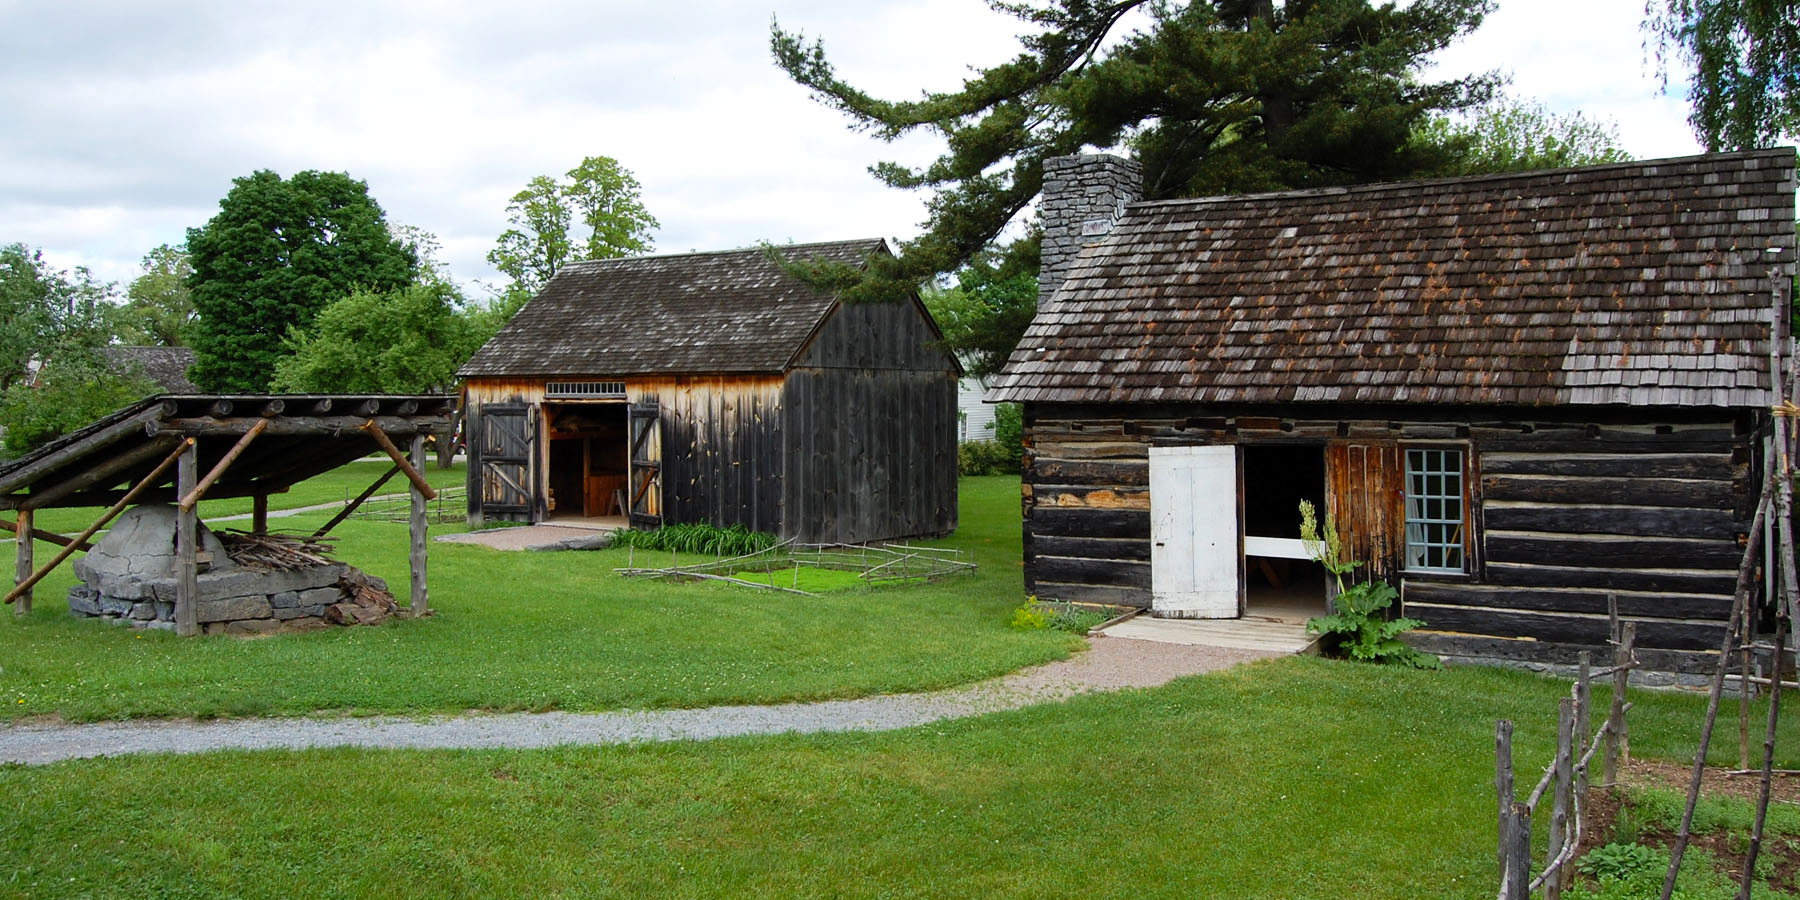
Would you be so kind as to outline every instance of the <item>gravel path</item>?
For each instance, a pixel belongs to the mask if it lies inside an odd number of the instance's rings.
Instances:
[[[696,740],[752,734],[880,731],[1065,699],[1079,693],[1161,685],[1176,677],[1210,671],[1278,654],[1117,638],[1090,638],[1090,652],[989,681],[949,690],[838,701],[757,706],[732,706],[685,710],[479,714],[425,718],[270,718],[223,720],[146,720],[86,724],[32,723],[0,726],[0,762],[34,764],[134,753],[200,753],[228,749],[293,749],[339,746],[390,748],[537,748],[561,745],[596,745],[643,741]]]

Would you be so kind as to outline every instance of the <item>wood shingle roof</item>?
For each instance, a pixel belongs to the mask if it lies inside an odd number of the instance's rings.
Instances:
[[[1256,403],[1321,402],[1557,405],[1622,404],[1742,407],[1767,403],[1767,352],[1776,276],[1793,271],[1796,153],[1787,148],[1561,170],[1272,194],[1133,204],[1104,241],[1084,251],[1016,348],[990,398],[1009,401]]]
[[[461,376],[620,376],[659,373],[781,373],[836,303],[836,299],[791,276],[761,247],[729,251],[588,261],[569,264],[457,373]],[[856,265],[887,246],[881,238],[784,246],[777,250],[790,261],[819,259]]]

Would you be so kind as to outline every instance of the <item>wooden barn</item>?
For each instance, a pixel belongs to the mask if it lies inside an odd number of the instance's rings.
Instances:
[[[1771,328],[1789,309],[1794,254],[1795,154],[1792,148],[1539,172],[1207,199],[1139,203],[1136,164],[1107,155],[1053,159],[1046,171],[1044,293],[1038,314],[989,398],[1025,404],[1024,533],[1027,589],[1041,598],[1133,604],[1165,617],[1235,617],[1301,593],[1323,610],[1324,579],[1297,540],[1301,498],[1333,511],[1350,555],[1401,589],[1404,614],[1424,620],[1433,649],[1479,656],[1554,659],[1607,640],[1609,594],[1662,667],[1681,667],[1684,651],[1717,648],[1758,493],[1771,412]]]
[[[942,337],[917,296],[906,302],[847,304],[792,277],[767,249],[753,249],[582,262],[567,266],[464,366],[470,521],[624,517],[635,527],[694,522],[746,526],[807,542],[850,543],[947,533],[957,524],[956,396],[960,367],[938,344]],[[872,254],[889,252],[884,240],[873,239],[781,247],[787,260],[861,264]]]

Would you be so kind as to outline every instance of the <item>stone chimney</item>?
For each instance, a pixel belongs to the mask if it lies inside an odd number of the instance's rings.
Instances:
[[[1126,205],[1141,198],[1143,177],[1137,161],[1107,154],[1079,154],[1047,159],[1044,164],[1044,177],[1039,212],[1043,230],[1040,269],[1040,305],[1045,304],[1060,286],[1072,262],[1084,247],[1103,241],[1123,213]]]

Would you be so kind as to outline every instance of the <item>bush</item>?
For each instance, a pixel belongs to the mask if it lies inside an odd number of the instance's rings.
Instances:
[[[1044,604],[1034,596],[1029,596],[1023,604],[1014,610],[1011,622],[1012,627],[1023,630],[1038,630],[1053,628],[1085,636],[1093,628],[1105,622],[1110,616],[1097,610],[1076,607],[1072,604],[1060,603]]]
[[[959,474],[964,476],[983,475],[1018,475],[1021,471],[1021,448],[1010,449],[996,441],[975,441],[960,444],[958,448]]]

